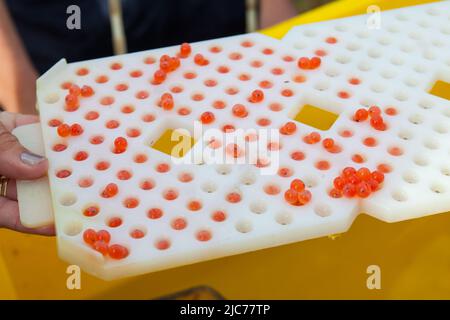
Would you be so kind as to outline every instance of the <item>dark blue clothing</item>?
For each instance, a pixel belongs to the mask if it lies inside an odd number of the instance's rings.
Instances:
[[[32,61],[40,73],[44,72],[60,59],[64,57],[70,62],[112,55],[113,53],[107,0],[6,0],[10,13]],[[238,34],[245,32],[245,0],[122,0],[122,7],[128,51],[132,52],[178,44],[184,42],[191,42]],[[66,12],[68,5],[78,5],[81,10],[81,30],[69,30],[66,26],[66,21],[69,16]]]

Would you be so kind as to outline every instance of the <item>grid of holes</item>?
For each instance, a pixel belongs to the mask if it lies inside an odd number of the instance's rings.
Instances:
[[[419,48],[416,42],[420,40],[423,46],[423,39],[418,31],[413,31],[407,35],[413,40],[409,42],[399,41],[393,41],[394,37],[390,34],[400,33],[400,29],[398,25],[392,24],[387,27],[388,33],[378,37],[376,40],[378,44],[384,47],[390,46],[394,44],[400,46],[393,49],[397,52],[400,48],[400,53],[393,55],[390,60],[391,66],[385,69],[381,69],[380,75],[385,79],[393,79],[400,74],[395,68],[405,66],[404,54],[411,54]],[[429,69],[434,69],[424,66],[430,62],[436,60],[437,56],[435,49],[445,46],[445,42],[438,38],[432,38],[431,44],[434,48],[425,50],[421,53],[422,64],[415,64],[412,69],[417,73],[422,75]],[[354,53],[364,49],[358,39],[366,39],[372,36],[369,31],[357,31],[355,34],[356,39],[347,36],[342,39],[347,51]],[[433,150],[439,149],[439,139],[433,136],[425,139],[422,144],[426,149]],[[412,89],[420,84],[419,77],[414,74],[404,78],[403,84]],[[381,59],[383,51],[379,46],[366,49],[367,56],[372,59]],[[384,94],[388,86],[382,82],[371,83],[369,88],[373,93]],[[364,72],[371,72],[375,69],[368,60],[362,60],[357,66],[358,70]],[[430,190],[438,194],[445,193],[444,183],[439,182],[435,182],[430,185]],[[408,100],[408,90],[393,93],[394,98],[400,103]],[[420,125],[423,121],[423,116],[418,113],[414,113],[408,118],[409,122],[415,125]],[[446,124],[442,122],[433,126],[433,130],[440,134],[447,134]],[[334,31],[341,33],[347,32],[350,28],[339,21],[334,27]],[[334,60],[339,63],[344,64],[349,62],[350,58],[344,54],[338,54]],[[339,71],[334,68],[324,71],[328,77],[339,77]],[[393,192],[393,198],[399,201],[405,201],[406,199],[404,192]],[[302,50],[307,48],[306,41],[300,41],[293,44],[294,48]],[[306,30],[301,33],[303,37],[312,37],[320,35],[317,32]],[[426,20],[416,21],[421,28],[429,28],[431,24]],[[404,140],[409,140],[410,132],[405,130],[398,134]],[[328,83],[323,81],[318,83],[321,91],[328,89]],[[422,101],[418,104],[422,109],[430,109],[429,103]],[[369,102],[362,100],[361,104],[367,106],[375,104],[374,100]],[[405,21],[407,17],[401,13],[399,20]],[[442,24],[437,23],[433,26],[437,28]],[[435,8],[428,9],[434,12]],[[338,42],[341,40],[337,35]],[[441,173],[446,170],[440,169]],[[440,31],[444,31],[441,27]]]
[[[336,57],[336,63],[341,64],[345,64],[349,63],[349,56],[345,55]],[[325,71],[328,77],[333,77],[339,76],[339,69],[329,69]],[[239,223],[235,226],[238,230],[242,230],[251,229],[243,226],[249,225],[247,220],[247,223]],[[369,70],[369,65],[364,62],[359,66],[359,70],[363,72]],[[369,49],[368,53],[369,57],[375,59],[377,58],[377,51],[370,51]],[[335,31],[344,32],[348,31],[347,27],[337,26]],[[388,45],[389,41],[387,37],[378,41],[382,45]],[[411,115],[412,123],[420,121],[420,116]],[[55,97],[49,96],[47,103],[54,103],[58,101]],[[322,89],[322,88],[327,86],[326,82],[316,84],[318,90]],[[416,71],[421,73],[424,72],[424,68],[420,65],[416,67]],[[368,37],[366,33],[360,33],[356,35],[360,38]],[[314,32],[307,32],[305,34],[307,37],[311,37],[315,36]],[[383,92],[378,88],[377,90],[377,84],[375,84],[371,91],[378,92],[376,91]],[[251,206],[250,211],[261,211],[261,208],[257,208]],[[416,85],[413,79],[409,84],[405,80],[405,84],[411,86]],[[444,130],[442,124],[441,126],[437,125],[437,132]],[[403,95],[399,93],[398,98],[399,101],[403,101]],[[398,64],[399,60],[395,59],[391,61],[394,65]],[[392,74],[385,73],[386,77],[392,78]],[[448,169],[444,168],[442,170],[443,175]],[[285,220],[280,217],[280,221],[286,221],[290,219]],[[408,52],[409,49],[405,49],[401,51]],[[177,91],[177,90],[172,89],[172,92]],[[274,111],[273,109],[269,107],[270,110]],[[280,216],[284,216],[281,213]]]
[[[91,111],[86,114],[87,120],[91,121],[92,120],[96,120],[100,116],[97,112],[93,112]],[[94,182],[92,177],[82,178],[79,183],[83,184],[90,187]],[[85,77],[85,74],[88,69],[87,68],[78,69],[78,74],[82,70],[80,77]],[[237,230],[245,231],[246,229],[240,225],[246,225],[238,222],[236,225]],[[253,212],[263,210],[260,208],[258,208],[251,204],[250,209]],[[100,103],[105,102],[102,104],[108,105],[110,101],[105,101],[101,100]],[[65,205],[73,205],[73,202],[68,203],[68,202],[63,201]],[[276,107],[269,106],[272,111],[279,111],[274,109]],[[121,217],[113,217],[114,219],[109,220],[119,220],[119,218],[124,219]],[[51,100],[46,101],[54,103],[57,102],[55,98],[55,101]],[[154,115],[150,115],[151,120],[154,120]],[[50,121],[50,122],[55,122],[55,118]],[[66,88],[68,85],[66,82],[64,85]],[[62,119],[58,119],[56,120],[62,121]],[[54,127],[54,123],[50,124]],[[118,66],[114,68],[119,69]],[[125,89],[129,90],[129,87]]]
[[[413,39],[406,43],[404,39],[400,39],[402,30],[398,24],[390,24],[389,18],[384,20],[389,24],[373,34],[368,30],[362,30],[349,27],[350,23],[344,21],[332,22],[327,30],[328,33],[336,34],[337,39],[341,34],[345,36],[342,40],[343,47],[351,53],[357,53],[365,50],[367,55],[370,59],[379,59],[386,50],[396,52],[390,59],[391,66],[388,68],[378,68],[377,65],[372,65],[369,60],[364,60],[359,63],[358,68],[361,72],[366,72],[379,69],[382,79],[377,83],[373,85],[373,92],[382,92],[384,88],[383,79],[392,79],[401,73],[395,69],[404,65],[407,60],[415,61],[415,59],[404,59],[412,53],[415,55],[420,54],[423,61],[421,64],[412,66],[412,69],[419,75],[408,75],[403,80],[405,86],[413,88],[419,85],[422,74],[428,70],[427,62],[436,60],[438,56],[443,59],[446,55],[440,55],[434,50],[446,46],[444,39],[437,37],[428,37],[424,40],[430,41],[430,46],[426,46],[424,50],[423,39],[419,37],[417,31],[408,34]],[[432,26],[442,31],[441,25],[445,25],[445,18],[440,15],[434,16],[415,19],[414,24],[426,29]],[[297,38],[300,33],[305,40],[298,41],[293,44],[294,48],[301,49],[306,49],[309,45],[308,38],[319,37],[324,37],[322,32],[318,32],[311,29],[306,29],[298,33]],[[377,46],[364,48],[360,40],[374,37],[377,44],[381,45],[383,48]],[[341,54],[336,56],[336,60],[342,63],[346,63],[349,58],[346,54]],[[403,101],[406,94],[398,94],[398,100]],[[407,14],[399,13],[394,18],[400,20],[398,16],[403,17]],[[363,19],[354,18],[354,21],[359,21],[359,23],[366,23]],[[387,15],[393,15],[393,13],[386,12]],[[408,21],[410,17],[400,21]],[[418,28],[410,28],[407,30],[413,30]],[[329,31],[332,27],[333,31]],[[350,32],[354,30],[352,35]]]

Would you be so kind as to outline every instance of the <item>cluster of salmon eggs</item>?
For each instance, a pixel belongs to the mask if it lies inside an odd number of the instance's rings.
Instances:
[[[312,197],[312,195],[310,191],[305,189],[305,185],[303,181],[299,179],[295,179],[291,181],[290,187],[289,189],[285,191],[284,196],[285,200],[290,204],[295,206],[299,206],[304,205],[310,202]]]
[[[209,64],[209,60],[208,60],[201,54],[196,54],[194,57],[194,63],[200,66],[205,66]]]
[[[321,137],[320,133],[316,132],[312,132],[303,137],[303,141],[308,144],[315,144],[320,142],[321,141]]]
[[[166,78],[168,73],[172,72],[178,69],[181,65],[180,58],[186,58],[190,55],[191,51],[191,47],[188,43],[184,43],[180,46],[180,50],[177,56],[171,57],[168,55],[161,55],[159,63],[159,69],[154,73],[153,78],[153,84],[160,84],[164,82]]]
[[[379,189],[384,180],[384,174],[381,172],[376,170],[371,172],[368,168],[363,167],[358,170],[352,167],[346,167],[342,172],[340,176],[336,177],[333,181],[333,188],[330,190],[329,195],[334,198],[339,198],[343,196],[350,198],[357,197],[366,198]]]
[[[86,229],[83,234],[83,240],[90,246],[95,250],[100,253],[104,256],[108,256],[113,259],[117,260],[126,258],[130,254],[127,248],[123,246],[118,244],[114,244],[110,245],[111,236],[108,231],[104,230],[96,231],[92,229]]]
[[[168,111],[169,110],[173,109],[174,105],[174,100],[172,94],[168,93],[164,93],[161,95],[160,102],[160,107],[164,108],[163,109]]]
[[[377,130],[382,131],[386,130],[387,127],[383,119],[380,108],[376,106],[371,106],[368,110],[364,108],[357,109],[353,117],[354,121],[360,122],[364,122],[370,118],[370,124],[373,128]]]
[[[74,136],[78,136],[82,134],[84,130],[83,129],[81,125],[76,123],[71,125],[65,123],[61,123],[57,128],[57,132],[59,136],[65,138],[65,137]]]
[[[298,61],[298,67],[303,70],[311,70],[316,69],[321,65],[321,61],[320,57],[315,57],[311,58],[305,57],[300,57]]]
[[[328,151],[332,153],[338,153],[341,149],[335,142],[333,138],[328,138],[322,139],[320,133],[314,131],[308,134],[303,137],[303,141],[308,144],[314,144],[318,143],[322,141],[322,146]],[[296,123],[290,121],[286,123],[280,127],[279,132],[284,135],[291,135],[295,133],[297,129]]]
[[[79,108],[80,103],[79,102],[79,98],[82,97],[90,97],[94,94],[94,90],[89,86],[85,85],[80,88],[80,87],[74,84],[72,84],[69,88],[69,93],[66,95],[65,100],[65,109],[70,112],[75,111]]]

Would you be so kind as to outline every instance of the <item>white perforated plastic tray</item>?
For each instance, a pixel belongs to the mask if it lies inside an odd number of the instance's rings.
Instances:
[[[86,271],[106,279],[142,273],[346,231],[358,213],[363,212],[389,222],[404,220],[450,210],[450,101],[427,93],[436,80],[450,82],[450,6],[449,1],[381,13],[381,29],[367,29],[367,15],[296,27],[281,42],[259,34],[249,34],[192,44],[192,52],[161,85],[150,83],[162,54],[177,55],[179,46],[69,64],[62,60],[38,80],[38,101],[45,152],[50,161],[49,178],[60,256],[69,262],[78,264]],[[253,163],[231,164],[210,163],[215,157],[207,156],[196,163],[177,163],[168,155],[150,147],[168,129],[184,129],[193,134],[195,123],[205,111],[214,113],[215,120],[202,129],[217,128],[216,135],[226,150],[226,138],[238,134],[218,135],[224,125],[257,130],[259,141],[237,141],[245,161],[253,144],[260,143],[265,131],[269,136],[256,160],[271,160],[271,166],[262,169]],[[334,198],[329,195],[334,179],[348,166],[385,172],[384,182],[368,197]],[[129,254],[119,260],[98,252],[82,239],[86,229],[107,230],[111,236],[110,245],[117,244],[126,247]],[[312,105],[339,115],[329,130],[323,131],[292,120],[304,105]],[[95,92],[92,97],[80,98],[80,107],[74,112],[66,112],[64,99],[68,91],[61,86],[67,83],[92,86]],[[387,130],[375,130],[368,121],[357,122],[353,119],[356,109],[379,105]],[[284,196],[293,179],[301,179],[313,197],[305,205],[290,205]],[[82,135],[61,138],[52,124],[59,122],[70,124],[79,123],[84,129]],[[300,57],[312,57],[321,56],[321,65],[312,71],[299,68],[297,62]],[[172,93],[175,107],[168,111],[158,106],[162,93]],[[112,151],[116,137],[126,137],[128,146],[125,152],[117,154]],[[117,184],[118,194],[108,199],[100,196],[109,183]],[[288,122],[296,123],[296,132],[290,135],[278,134],[278,129]],[[323,141],[315,144],[304,143],[304,137],[312,132],[319,132]],[[265,99],[256,103],[247,100],[255,89],[263,91]],[[232,112],[235,104],[245,105],[248,115],[243,119]],[[322,146],[324,138],[332,138],[339,148],[331,152]],[[204,66],[197,65],[193,59],[199,52],[210,62]],[[185,157],[189,157],[202,147],[202,136]],[[166,190],[176,190],[177,198],[169,201],[164,197]],[[27,220],[26,196],[22,196],[22,220]],[[84,215],[86,208],[95,206],[99,212],[93,216]],[[81,150],[89,156],[81,162],[74,159]],[[131,177],[122,181],[117,174],[125,169]],[[102,137],[103,143],[92,144],[92,137]],[[363,142],[370,136],[376,142],[370,146]],[[145,162],[136,163],[136,155],[144,155]],[[144,180],[152,186],[147,191],[141,187]],[[54,152],[57,144],[66,146],[63,151]],[[110,129],[111,120],[117,121],[118,127]]]

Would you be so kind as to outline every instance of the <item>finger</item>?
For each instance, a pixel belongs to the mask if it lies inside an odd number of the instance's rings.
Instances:
[[[9,180],[7,185],[6,194],[6,198],[10,199],[11,200],[17,200],[17,188],[16,181],[14,180]]]
[[[12,131],[16,127],[33,123],[39,122],[39,117],[35,115],[27,115],[14,113],[5,111],[0,113],[0,120],[6,128],[8,131]]]
[[[15,127],[17,127],[30,124],[39,122],[39,117],[35,115],[31,115],[25,114],[27,115],[21,114],[17,114],[17,116],[15,122]]]
[[[0,117],[0,174],[1,174],[10,178],[19,179],[35,179],[44,175],[46,172],[48,164],[45,158],[39,155],[37,155],[25,149],[19,142],[15,136],[11,134],[7,127],[4,125],[3,121],[4,117]],[[7,119],[6,124],[11,127],[10,119]],[[32,119],[21,119],[19,121],[28,121]]]
[[[20,219],[18,204],[16,201],[9,200],[5,198],[0,197],[0,228],[5,228],[16,231],[24,233],[44,235],[49,236],[55,235],[55,231],[54,226],[49,226],[38,228],[26,228],[21,224]]]

